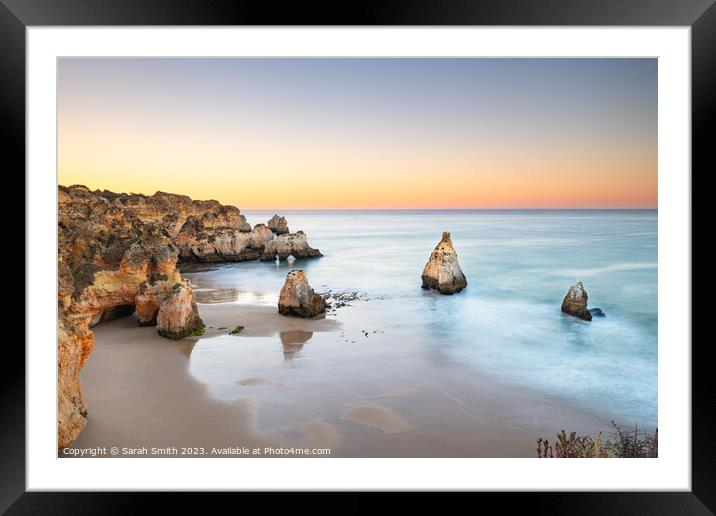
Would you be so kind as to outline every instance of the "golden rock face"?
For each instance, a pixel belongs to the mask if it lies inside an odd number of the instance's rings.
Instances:
[[[150,210],[144,197],[131,196],[123,201],[117,194],[92,192],[82,187],[60,188],[58,211],[59,226],[58,230],[58,448],[71,445],[87,423],[87,409],[78,376],[94,345],[92,326],[102,320],[130,314],[137,309],[139,324],[156,324],[159,333],[172,338],[180,338],[189,334],[200,324],[190,285],[176,269],[178,250],[172,241],[170,232],[150,216],[160,217],[164,212],[158,209],[169,201],[166,195],[161,195]],[[131,206],[132,202],[138,206],[136,212]]]
[[[58,328],[58,447],[65,447],[70,445],[84,428],[87,422],[86,417],[87,411],[78,376],[79,372],[94,347],[94,335],[88,326],[88,319],[74,319],[60,316]]]
[[[80,184],[68,187],[60,186],[58,193],[58,269],[59,273],[58,308],[59,317],[58,350],[58,448],[70,445],[85,426],[87,411],[78,378],[79,372],[93,348],[94,338],[91,327],[101,321],[136,312],[139,325],[156,325],[159,334],[169,339],[181,339],[203,327],[189,282],[183,279],[177,267],[177,261],[221,262],[263,259],[267,260],[321,256],[319,250],[310,248],[303,232],[291,234],[285,218],[274,216],[268,225],[258,224],[253,230],[237,207],[222,205],[216,200],[198,201],[186,196],[160,192],[150,196],[90,190]],[[297,307],[293,315],[320,313],[323,299],[315,294],[305,305]]]
[[[434,289],[443,294],[449,295],[462,291],[467,285],[467,281],[459,265],[457,254],[453,246],[452,240],[449,232],[444,232],[440,241],[432,252],[422,272],[422,288],[427,289]]]

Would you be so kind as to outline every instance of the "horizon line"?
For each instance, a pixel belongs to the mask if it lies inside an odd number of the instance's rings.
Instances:
[[[251,211],[264,211],[268,212],[273,211],[345,211],[643,211],[647,210],[652,211],[658,210],[658,207],[575,207],[570,208],[558,207],[544,207],[534,208],[530,207],[512,208],[428,208],[412,207],[410,208],[240,208],[240,212]]]
[[[85,184],[70,182],[66,186],[57,181],[57,188],[64,188],[82,187],[94,193],[100,193],[105,191],[121,195],[151,197],[159,193],[188,197],[193,201],[205,202],[214,201],[226,206],[233,206],[242,211],[304,211],[309,212],[356,211],[585,211],[589,210],[596,211],[639,210],[658,210],[658,206],[596,206],[592,207],[576,206],[567,207],[559,206],[525,206],[511,207],[507,206],[493,207],[467,207],[463,206],[455,207],[417,207],[413,206],[405,207],[308,207],[301,208],[297,207],[242,207],[241,202],[221,200],[211,195],[206,196],[182,193],[163,189],[157,189],[150,193],[139,191],[121,191],[124,189],[109,189],[105,187],[89,187]]]

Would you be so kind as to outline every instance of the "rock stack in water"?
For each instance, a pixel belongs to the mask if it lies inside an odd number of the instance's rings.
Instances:
[[[449,232],[444,232],[441,240],[437,245],[431,254],[427,263],[422,273],[422,288],[427,289],[437,289],[440,293],[449,295],[459,292],[467,286],[467,281],[459,265],[456,251],[453,246]]]
[[[324,299],[321,295],[315,293],[308,283],[305,273],[301,270],[294,270],[289,272],[286,278],[285,283],[281,290],[278,305],[278,312],[283,315],[307,318],[313,318],[325,313],[326,309],[326,303]]]
[[[288,234],[289,230],[286,218],[276,214],[272,217],[271,217],[267,223],[268,228],[277,235]]]
[[[592,315],[587,308],[588,296],[581,282],[577,282],[571,286],[563,301],[561,308],[562,312],[579,318],[588,321],[592,321]]]
[[[263,252],[259,259],[263,261],[273,261],[278,257],[279,260],[286,260],[290,255],[298,259],[323,256],[318,249],[311,248],[308,244],[306,236],[301,230],[293,234],[289,233],[278,235],[275,239],[267,241],[264,245]]]

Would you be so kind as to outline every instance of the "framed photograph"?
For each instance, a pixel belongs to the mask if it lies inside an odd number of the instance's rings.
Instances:
[[[1,0],[4,138],[26,176],[26,345],[11,362],[26,365],[2,380],[6,423],[1,508],[11,514],[72,512],[82,502],[100,512],[131,511],[143,503],[128,494],[92,495],[87,491],[524,491],[540,513],[617,512],[710,514],[714,509],[713,385],[707,346],[692,343],[692,170],[706,167],[707,125],[714,112],[716,8],[711,1],[608,3],[511,3],[374,5],[349,19],[329,9],[313,19],[305,12],[267,12],[244,5],[73,1],[54,4]]]

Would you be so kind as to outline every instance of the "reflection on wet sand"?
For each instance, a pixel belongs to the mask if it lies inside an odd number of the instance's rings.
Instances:
[[[191,377],[187,369],[187,351],[183,342],[170,341],[159,336],[153,327],[137,327],[136,319],[129,317],[104,323],[96,328],[96,347],[81,373],[81,380],[86,388],[85,395],[90,408],[87,426],[73,445],[76,449],[110,445],[130,449],[173,446],[179,449],[200,446],[222,448],[235,443],[248,447],[291,446],[294,442],[287,439],[278,432],[258,428],[259,400],[246,397],[230,401],[220,401],[210,398],[206,387]],[[168,455],[180,456],[179,452]]]
[[[191,282],[195,301],[200,304],[209,304],[238,303],[247,305],[268,306],[276,306],[278,299],[278,290],[274,293],[266,293],[253,290],[249,287],[241,286],[235,283],[228,284],[224,281],[216,281],[209,278],[202,277],[198,278],[191,273],[187,273],[187,278]]]
[[[95,348],[80,376],[89,406],[89,424],[74,446],[80,447],[103,446],[202,446],[222,448],[228,446],[330,448],[332,457],[494,457],[533,457],[534,436],[547,434],[565,421],[582,434],[605,426],[603,421],[572,408],[560,399],[547,398],[471,371],[466,384],[460,364],[434,358],[436,354],[417,347],[411,339],[398,339],[391,329],[346,343],[342,332],[353,338],[383,309],[366,304],[345,312],[344,320],[309,320],[281,316],[274,306],[240,306],[230,303],[200,305],[200,314],[207,326],[204,337],[173,341],[158,336],[154,327],[138,327],[134,317],[105,322],[97,326]],[[247,328],[234,337],[228,332],[239,323]]]
[[[193,291],[194,299],[197,303],[209,304],[233,302],[237,301],[239,298],[240,290],[237,288],[226,288],[210,289],[196,289]]]
[[[314,332],[308,331],[295,330],[293,331],[286,331],[279,333],[284,350],[284,360],[290,360],[296,357],[303,347],[306,342],[312,338]]]
[[[199,288],[194,290],[194,298],[197,303],[204,304],[213,304],[238,303],[243,305],[264,306],[276,306],[278,299],[278,294],[265,294],[258,292],[248,291],[233,287],[225,287],[223,288]]]

